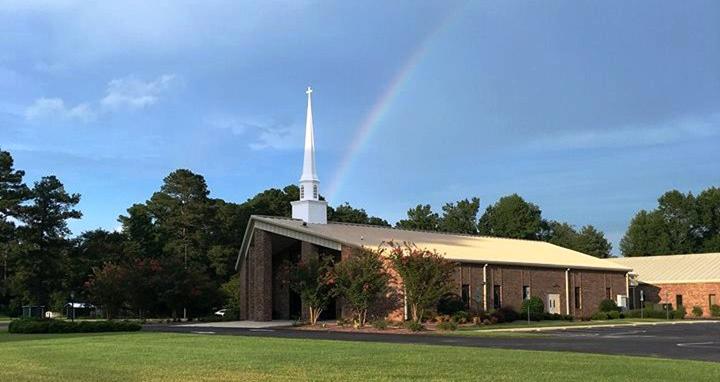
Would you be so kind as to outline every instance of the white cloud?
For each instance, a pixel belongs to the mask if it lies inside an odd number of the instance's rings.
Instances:
[[[686,140],[707,138],[720,135],[720,114],[713,114],[702,118],[685,118],[673,120],[662,124],[650,126],[628,126],[623,128],[575,132],[543,138],[532,142],[531,147],[541,149],[578,149],[601,148],[617,148],[650,146],[678,142]]]
[[[234,135],[246,135],[251,141],[248,146],[254,150],[262,150],[266,149],[283,150],[301,148],[304,143],[304,127],[293,125],[290,126],[281,124],[269,118],[263,117],[250,117],[240,118],[236,116],[225,114],[216,114],[205,119],[205,125],[215,129],[227,130]]]
[[[43,97],[37,99],[29,106],[25,108],[24,115],[27,120],[35,120],[45,118],[53,118],[72,119],[87,122],[94,120],[100,114],[105,112],[118,111],[122,109],[140,109],[148,107],[158,102],[163,94],[178,80],[174,74],[164,74],[152,81],[143,81],[132,76],[114,79],[107,84],[105,97],[98,101],[99,107],[94,107],[89,103],[80,103],[74,106],[68,106],[62,98],[56,97],[49,98]]]
[[[293,127],[279,127],[263,128],[257,137],[256,141],[249,145],[251,149],[255,150],[270,149],[283,150],[302,147],[303,141],[303,130],[298,125]]]
[[[133,76],[130,76],[111,80],[108,84],[106,91],[106,96],[100,100],[100,104],[104,107],[114,109],[125,107],[132,109],[144,108],[154,104],[159,100],[161,94],[168,90],[176,80],[176,76],[172,74],[165,74],[152,81],[143,81]]]
[[[60,98],[39,98],[34,101],[34,103],[25,109],[25,119],[32,120],[43,118],[51,118],[74,119],[80,120],[85,122],[95,119],[95,114],[87,104],[83,103],[70,107],[66,105],[64,101]]]

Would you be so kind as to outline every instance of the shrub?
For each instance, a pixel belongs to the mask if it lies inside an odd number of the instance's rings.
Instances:
[[[525,319],[528,315],[528,311],[529,311],[531,319],[537,321],[543,319],[544,315],[544,310],[545,308],[542,299],[536,296],[534,296],[529,299],[523,301],[522,303],[520,315]]]
[[[671,316],[672,318],[679,319],[684,319],[687,314],[687,312],[684,306],[680,305],[679,305],[676,310],[672,311]]]
[[[589,318],[592,320],[608,320],[609,318],[608,313],[606,312],[599,311],[595,313]]]
[[[423,324],[419,322],[415,321],[409,321],[405,323],[405,328],[414,332],[423,331],[425,328]]]
[[[81,333],[114,332],[120,332],[137,331],[141,330],[141,325],[137,323],[125,321],[82,321],[74,322],[50,319],[18,319],[10,322],[8,329],[9,333],[21,333],[25,334],[36,333]]]
[[[365,325],[368,310],[372,304],[385,295],[389,289],[390,276],[387,271],[380,253],[364,249],[345,260],[335,264],[333,274],[336,294],[341,296],[352,311],[354,324],[360,327]]]
[[[519,316],[517,312],[510,307],[503,307],[495,311],[490,314],[491,322],[495,323],[499,323],[512,322],[518,320]]]
[[[295,264],[288,263],[285,265],[289,274],[290,288],[301,296],[301,300],[307,307],[309,320],[311,325],[315,325],[320,315],[327,307],[331,300],[335,297],[334,282],[332,275],[332,268],[331,259],[327,258],[320,259],[313,259]]]
[[[376,320],[372,322],[373,329],[374,328],[380,330],[384,330],[388,328],[388,323],[386,320],[382,319],[378,320]]]
[[[710,306],[710,312],[713,317],[720,317],[720,305],[714,304]]]
[[[602,312],[610,312],[615,311],[619,312],[621,310],[620,309],[615,302],[615,301],[609,299],[605,299],[600,302],[599,307],[599,311]]]
[[[470,315],[468,312],[462,311],[457,311],[452,317],[452,321],[457,322],[455,323],[463,324],[467,323],[470,319]]]
[[[437,305],[437,313],[447,315],[453,315],[457,312],[465,310],[465,304],[460,296],[456,294],[452,293],[448,293],[441,297]]]
[[[699,306],[695,306],[692,308],[692,312],[693,316],[697,317],[701,317],[703,314],[703,309]]]
[[[389,259],[395,270],[402,280],[404,291],[404,296],[413,321],[419,323],[425,311],[437,305],[439,299],[452,289],[452,280],[456,267],[456,263],[449,261],[437,252],[419,248],[410,244],[399,245],[389,242],[390,254]]]
[[[443,322],[437,325],[437,329],[444,331],[454,331],[456,330],[458,326],[456,322],[452,321],[447,321],[449,322]]]
[[[343,318],[339,318],[341,319],[337,319],[336,323],[338,327],[343,327],[351,324],[351,321],[347,319]]]
[[[611,311],[607,312],[608,319],[616,319],[623,318],[620,313],[621,312],[615,311]]]

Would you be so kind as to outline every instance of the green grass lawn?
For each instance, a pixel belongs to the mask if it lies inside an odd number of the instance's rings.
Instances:
[[[553,381],[581,379],[585,381],[627,380],[640,381],[679,380],[720,381],[720,364],[701,362],[549,352],[540,352],[435,346],[311,340],[298,340],[232,336],[146,333],[87,335],[22,335],[0,334],[0,381],[29,381],[42,380],[65,381],[117,381],[140,380],[146,381],[297,380],[493,380]]]

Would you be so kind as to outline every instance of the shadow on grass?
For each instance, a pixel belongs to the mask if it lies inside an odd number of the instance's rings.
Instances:
[[[98,333],[65,333],[43,334],[21,334],[9,333],[5,330],[0,332],[0,346],[4,343],[40,340],[66,339],[70,338],[83,337],[91,338],[95,337],[116,336],[121,335],[136,334],[141,332],[120,332]]]

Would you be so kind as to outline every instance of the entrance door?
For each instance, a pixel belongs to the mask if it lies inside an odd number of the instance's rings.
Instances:
[[[548,294],[548,298],[547,296],[548,301],[547,308],[549,313],[554,314],[560,314],[561,311],[560,306],[560,295],[558,294]]]

